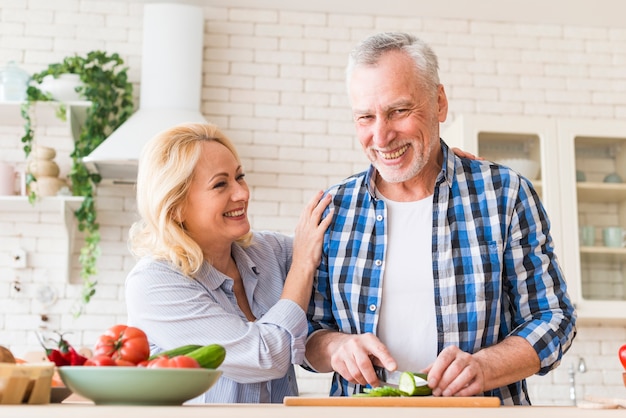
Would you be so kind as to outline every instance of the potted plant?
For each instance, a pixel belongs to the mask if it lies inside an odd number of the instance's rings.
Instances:
[[[99,227],[94,199],[96,185],[102,180],[98,174],[89,172],[81,159],[88,155],[99,145],[119,126],[132,115],[133,109],[132,84],[128,81],[127,70],[121,57],[116,53],[110,55],[101,51],[92,51],[83,56],[76,55],[67,57],[61,62],[48,65],[47,69],[32,75],[32,79],[40,85],[31,84],[27,90],[27,97],[20,112],[25,121],[25,131],[22,141],[25,154],[27,158],[33,149],[34,133],[30,110],[33,102],[54,100],[53,94],[41,90],[41,84],[46,76],[56,78],[64,74],[77,74],[83,84],[75,89],[81,98],[91,103],[84,124],[70,156],[72,160],[69,177],[72,194],[84,198],[81,205],[74,213],[78,223],[78,229],[85,234],[85,243],[80,252],[81,276],[84,285],[79,303],[74,312],[77,317],[94,294],[97,282],[93,278],[96,274],[96,261],[100,253],[99,244],[100,240]],[[61,119],[65,118],[65,105],[60,102],[56,114]],[[37,180],[31,175],[27,175],[26,180],[27,186]],[[35,193],[30,189],[29,198],[32,204],[36,199]]]

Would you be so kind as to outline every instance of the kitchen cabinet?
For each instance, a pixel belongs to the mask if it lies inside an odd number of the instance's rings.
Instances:
[[[555,249],[568,284],[569,293],[577,307],[580,320],[626,320],[626,247],[607,247],[602,240],[602,229],[614,225],[626,229],[626,183],[608,183],[603,180],[613,172],[626,182],[626,122],[611,120],[595,120],[516,116],[478,115],[461,115],[445,127],[441,137],[451,146],[456,146],[490,160],[499,162],[506,158],[527,158],[540,163],[540,173],[537,179],[531,179],[550,217]],[[584,246],[579,240],[580,226],[593,226],[595,233],[593,243]]]
[[[626,181],[626,121],[572,120],[558,120],[559,146],[562,153],[560,168],[563,207],[570,209],[562,214],[563,221],[572,226],[564,231],[566,261],[572,268],[572,278],[578,282],[580,295],[577,304],[580,316],[601,319],[626,319],[626,247],[607,247],[602,238],[603,228],[617,226],[626,229],[626,183],[607,183],[603,180],[613,172]],[[579,236],[580,226],[593,226],[595,231],[593,243],[582,245]]]

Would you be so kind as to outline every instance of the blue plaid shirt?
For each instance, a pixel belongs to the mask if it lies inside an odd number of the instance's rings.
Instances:
[[[465,352],[474,353],[514,335],[525,338],[535,349],[541,361],[540,375],[545,374],[558,365],[576,334],[574,309],[567,293],[566,284],[554,253],[547,215],[530,182],[509,169],[490,162],[458,158],[441,140],[444,162],[435,184],[433,204],[432,248],[438,351],[453,344]],[[351,334],[376,333],[382,292],[382,280],[385,263],[387,214],[384,202],[376,198],[374,191],[375,170],[371,166],[368,171],[357,174],[330,188],[327,192],[333,195],[334,220],[325,235],[322,258],[314,285],[315,289],[309,310],[309,334],[321,329],[329,329]],[[484,394],[499,397],[504,405],[530,405],[525,379]],[[335,372],[330,396],[348,396],[362,391],[362,387],[348,382]]]

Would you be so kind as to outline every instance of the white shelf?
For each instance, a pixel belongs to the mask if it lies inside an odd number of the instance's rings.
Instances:
[[[41,213],[41,212],[58,213],[61,217],[64,223],[69,237],[69,231],[72,231],[74,227],[74,213],[81,205],[84,199],[83,197],[69,196],[41,197],[31,204],[26,196],[0,196],[0,212]]]
[[[52,214],[51,218],[57,217],[59,223],[63,225],[65,233],[66,251],[65,275],[69,282],[71,269],[75,234],[77,233],[76,220],[74,213],[81,205],[84,197],[68,196],[42,197],[31,204],[26,196],[0,196],[0,212],[13,212],[31,214],[36,220],[42,212]],[[35,102],[31,108],[33,115],[32,122],[34,127],[44,127],[53,126],[66,127],[72,138],[77,139],[85,122],[88,110],[91,106],[91,102],[83,101],[69,102],[65,103],[49,101],[50,102]],[[18,127],[23,126],[25,122],[21,114],[21,107],[24,102],[0,102],[0,126],[13,126]],[[62,105],[65,105],[65,120],[60,119],[57,114]]]
[[[626,201],[626,184],[620,183],[619,184],[613,183],[585,182],[579,182],[576,186],[579,201],[591,203],[618,203]]]
[[[584,246],[580,248],[581,260],[585,262],[590,262],[594,261],[599,262],[618,263],[622,263],[626,262],[626,248],[619,248],[599,246],[595,247]]]
[[[76,196],[64,196],[44,197],[38,198],[32,205],[26,196],[0,196],[0,211],[24,211],[33,210],[43,212],[64,211],[68,209],[73,211],[79,208],[85,198]]]
[[[65,253],[67,260],[65,264],[65,270],[64,274],[68,281],[70,280],[71,260],[74,248],[75,234],[77,230],[74,213],[81,205],[84,199],[83,197],[69,196],[44,197],[37,199],[32,205],[26,196],[0,196],[0,212],[16,212],[26,214],[30,214],[35,218],[42,213],[56,214],[59,223],[64,225],[65,235],[64,239],[66,247]]]
[[[45,102],[37,102],[33,104],[34,112],[34,118],[33,123],[39,126],[64,126],[74,118],[85,121],[87,109],[91,106],[91,102],[85,101],[71,102],[65,103],[66,109],[66,122],[57,117],[56,112],[63,103],[50,101]],[[0,102],[0,126],[23,126],[24,120],[21,115],[21,106],[24,102]]]

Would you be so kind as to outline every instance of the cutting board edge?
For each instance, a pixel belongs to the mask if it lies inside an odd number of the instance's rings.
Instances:
[[[285,397],[283,403],[286,406],[312,406],[369,407],[470,407],[486,408],[497,407],[501,406],[500,399],[496,397],[387,397],[378,397],[374,398],[360,397]]]

